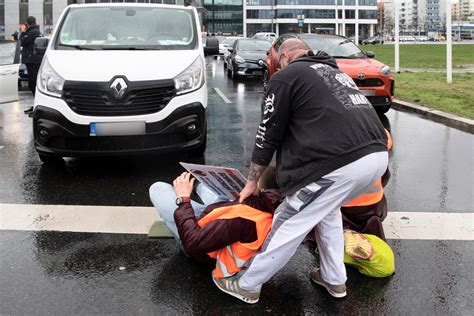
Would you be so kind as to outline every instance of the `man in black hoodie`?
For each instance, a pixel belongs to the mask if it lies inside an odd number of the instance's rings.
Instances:
[[[32,16],[29,16],[26,21],[27,29],[23,32],[21,34],[19,39],[21,43],[22,49],[22,63],[26,65],[28,74],[28,86],[31,92],[35,95],[37,77],[40,66],[42,60],[42,56],[36,55],[35,56],[33,48],[34,46],[34,42],[37,37],[43,37],[39,29],[39,25],[36,25],[36,18]],[[25,113],[29,113],[33,111],[33,106],[25,111]]]
[[[289,39],[280,46],[279,58],[282,68],[269,81],[264,99],[262,120],[257,132],[248,181],[240,196],[241,201],[256,192],[257,182],[276,150],[277,177],[278,183],[286,198],[275,213],[272,228],[260,252],[254,258],[250,266],[237,277],[215,280],[216,285],[223,291],[248,303],[255,303],[258,299],[262,284],[267,281],[287,263],[308,233],[315,227],[321,264],[321,268],[314,268],[310,274],[312,280],[323,287],[334,297],[346,297],[346,273],[343,261],[344,244],[340,206],[369,191],[373,183],[381,177],[386,170],[388,161],[386,133],[371,104],[359,90],[351,78],[339,70],[334,59],[323,52],[313,53],[306,43],[298,39]]]

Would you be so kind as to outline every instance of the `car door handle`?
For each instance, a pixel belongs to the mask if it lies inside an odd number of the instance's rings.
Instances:
[[[15,70],[7,70],[9,71],[0,72],[0,76],[2,76],[13,75],[17,73],[17,71]]]

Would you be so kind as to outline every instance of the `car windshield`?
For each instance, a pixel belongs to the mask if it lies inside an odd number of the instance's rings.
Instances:
[[[61,49],[106,49],[117,50],[122,49],[167,50],[188,50],[195,49],[197,40],[195,25],[192,11],[184,9],[150,7],[116,6],[105,7],[74,8],[70,10],[59,32],[57,47]]]
[[[270,42],[262,40],[239,40],[238,45],[238,47],[237,47],[239,51],[266,51],[270,48],[271,44]]]
[[[332,37],[315,37],[311,38],[302,38],[313,50],[323,51],[332,56],[338,58],[362,58],[366,57],[362,50],[350,40],[345,38]]]

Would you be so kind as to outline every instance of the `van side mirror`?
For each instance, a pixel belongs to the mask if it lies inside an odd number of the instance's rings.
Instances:
[[[44,55],[46,51],[49,42],[49,38],[39,37],[35,39],[33,49],[34,55]]]
[[[219,41],[218,39],[214,37],[211,37],[206,39],[206,45],[204,49],[204,54],[205,56],[212,55],[217,55],[219,52]]]
[[[365,53],[368,58],[374,58],[375,57],[375,53],[371,51],[368,51]]]

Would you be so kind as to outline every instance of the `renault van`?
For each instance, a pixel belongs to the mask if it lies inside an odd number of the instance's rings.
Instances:
[[[173,5],[107,3],[71,5],[64,10],[50,40],[40,38],[35,41],[35,54],[46,52],[39,72],[34,106],[33,123],[35,146],[42,162],[53,162],[63,157],[123,155],[185,151],[195,154],[203,154],[206,147],[207,125],[206,119],[207,93],[203,44],[200,34],[199,18],[195,8]],[[218,47],[208,49],[218,51]]]

